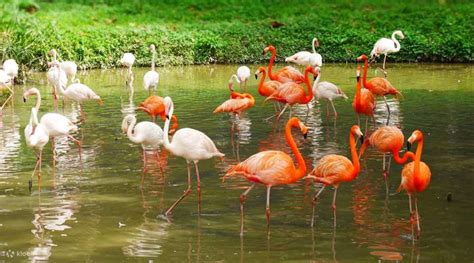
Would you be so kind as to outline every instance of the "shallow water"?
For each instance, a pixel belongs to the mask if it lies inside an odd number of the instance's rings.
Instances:
[[[91,102],[85,105],[86,122],[80,122],[78,106],[67,101],[63,112],[81,128],[73,135],[83,142],[83,171],[79,162],[77,146],[63,138],[56,138],[56,149],[59,154],[56,169],[52,165],[51,149],[48,144],[44,149],[41,195],[35,178],[33,192],[29,193],[27,183],[35,163],[34,153],[26,147],[23,134],[34,99],[23,104],[21,91],[34,85],[41,90],[43,97],[40,115],[53,109],[44,73],[35,73],[25,87],[18,87],[13,103],[4,110],[0,123],[0,262],[47,260],[56,262],[83,261],[113,262],[122,261],[160,262],[207,261],[317,261],[364,262],[382,259],[415,262],[468,262],[474,259],[471,244],[473,240],[472,213],[474,202],[472,198],[474,162],[474,106],[473,67],[469,65],[431,65],[389,64],[389,80],[404,94],[402,101],[388,100],[393,111],[390,122],[401,128],[407,138],[414,129],[421,129],[426,135],[423,160],[430,165],[432,176],[431,186],[419,196],[422,231],[420,240],[412,242],[407,197],[405,193],[395,194],[400,181],[401,166],[393,165],[389,179],[390,196],[386,200],[381,155],[371,150],[362,162],[362,172],[356,180],[340,187],[337,198],[337,229],[333,232],[332,189],[323,191],[317,207],[316,226],[311,230],[311,199],[316,189],[309,181],[301,181],[292,185],[272,188],[272,204],[271,235],[267,235],[265,212],[266,190],[260,185],[250,192],[246,204],[244,238],[239,237],[239,195],[251,184],[242,179],[233,177],[223,183],[221,178],[229,166],[264,149],[279,149],[288,152],[282,128],[289,114],[276,124],[262,120],[274,112],[271,104],[262,105],[263,100],[256,91],[257,81],[252,77],[247,88],[256,98],[257,104],[237,121],[238,133],[231,136],[231,119],[225,114],[213,115],[212,110],[228,97],[227,80],[237,66],[201,66],[158,68],[161,77],[158,95],[172,97],[181,127],[192,127],[205,132],[226,156],[225,160],[208,160],[199,163],[202,180],[202,216],[197,216],[197,199],[195,191],[175,209],[171,224],[159,216],[186,188],[186,165],[184,160],[161,151],[160,156],[164,170],[163,176],[150,153],[142,188],[143,166],[140,146],[132,144],[120,131],[121,118],[147,97],[141,79],[147,69],[136,69],[133,98],[125,85],[123,70],[83,71],[77,76],[105,99],[103,107]],[[312,168],[322,156],[332,153],[348,155],[348,130],[357,121],[350,104],[355,92],[354,65],[324,65],[321,79],[337,83],[351,99],[335,103],[340,116],[336,122],[326,116],[326,104],[313,104],[307,117],[305,107],[296,107],[294,112],[310,126],[309,138],[305,141],[299,133],[293,133],[308,165]],[[377,126],[386,120],[385,106],[380,103],[376,114]],[[144,113],[137,112],[138,120],[150,120]],[[447,193],[452,193],[453,202],[447,202]]]

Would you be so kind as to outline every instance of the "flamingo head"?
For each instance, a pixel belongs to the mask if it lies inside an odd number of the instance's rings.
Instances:
[[[407,144],[407,150],[410,151],[411,147],[412,144],[417,141],[421,140],[423,137],[423,133],[419,130],[415,130],[409,138],[408,137]]]
[[[167,120],[168,119],[172,118],[171,117],[169,114],[170,111],[173,106],[173,102],[171,98],[168,96],[164,98],[165,112]]]
[[[275,52],[276,50],[274,46],[270,45],[268,46],[263,50],[262,55],[264,55],[268,52]]]
[[[351,129],[351,133],[354,135],[357,135],[361,144],[364,142],[364,137],[362,132],[361,131],[359,126],[357,125],[353,125]]]
[[[360,66],[357,66],[356,71],[356,77],[358,81],[360,78]]]
[[[38,94],[40,93],[38,89],[34,87],[29,89],[23,93],[23,101],[26,102],[27,97],[32,96],[30,95]]]
[[[55,49],[51,49],[48,53],[49,56],[56,56],[57,55],[57,51]]]
[[[233,84],[234,85],[232,78],[231,78],[228,83],[228,87],[230,91],[230,92],[234,92]]]
[[[149,50],[153,52],[157,49],[155,49],[155,46],[156,45],[152,44],[148,47],[151,49]]]
[[[404,39],[405,37],[402,31],[398,30],[393,33],[393,34],[398,36],[401,38],[399,39]]]
[[[307,126],[305,126],[303,122],[300,121],[297,117],[293,117],[288,121],[288,125],[291,125],[292,127],[299,128],[305,139],[307,138],[308,129]]]
[[[320,67],[316,66],[317,67],[312,68],[313,80],[317,80],[316,79],[319,75],[321,70]]]
[[[255,78],[258,79],[258,75],[259,75],[264,72],[265,72],[265,68],[263,67],[259,67],[257,71],[255,73]]]
[[[123,134],[126,134],[130,123],[133,118],[134,120],[135,116],[131,115],[126,115],[128,116],[125,116],[122,122],[121,129]]]
[[[295,55],[285,58],[285,62],[293,62],[297,63],[295,62],[298,61],[298,56],[296,55]]]
[[[357,58],[357,62],[363,61],[367,61],[368,59],[367,55],[363,54]]]

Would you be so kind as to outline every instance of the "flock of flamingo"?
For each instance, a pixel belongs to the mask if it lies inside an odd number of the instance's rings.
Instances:
[[[423,133],[416,129],[407,140],[407,150],[401,154],[404,143],[404,135],[398,127],[385,125],[377,128],[374,121],[374,130],[368,130],[368,119],[374,117],[377,95],[384,98],[390,118],[390,109],[386,99],[387,95],[401,96],[400,92],[388,81],[385,65],[387,54],[400,51],[400,44],[395,37],[404,38],[402,31],[395,31],[390,39],[382,38],[375,43],[370,60],[374,61],[378,56],[384,55],[383,65],[380,69],[386,77],[377,77],[367,80],[367,73],[369,66],[369,57],[363,54],[357,58],[357,62],[363,62],[363,73],[361,78],[359,65],[356,70],[356,92],[352,106],[357,115],[358,125],[353,125],[349,132],[350,159],[341,155],[327,155],[320,159],[314,169],[309,172],[292,134],[292,129],[297,129],[306,138],[309,128],[296,117],[292,117],[292,107],[296,104],[303,104],[307,106],[310,101],[324,99],[331,105],[336,119],[337,113],[333,100],[347,98],[343,91],[331,82],[320,82],[322,58],[314,49],[319,43],[317,39],[313,39],[313,52],[302,51],[286,58],[285,62],[291,62],[306,67],[303,74],[295,67],[287,66],[274,73],[273,68],[277,52],[275,47],[270,45],[263,50],[263,54],[271,53],[268,68],[259,67],[255,73],[255,78],[259,77],[258,92],[267,101],[272,101],[275,113],[271,118],[279,119],[288,108],[291,116],[286,124],[285,133],[287,142],[297,162],[287,153],[277,150],[262,151],[231,167],[222,179],[239,175],[252,183],[240,196],[240,234],[244,234],[244,204],[249,193],[257,184],[262,184],[267,188],[266,203],[267,228],[270,224],[270,194],[273,186],[290,184],[302,179],[310,179],[322,186],[313,197],[311,226],[313,227],[316,203],[325,186],[334,186],[332,206],[334,215],[334,228],[336,224],[336,195],[340,184],[350,182],[356,178],[361,170],[359,159],[370,145],[383,154],[383,174],[387,183],[390,166],[390,154],[397,164],[404,165],[401,175],[401,181],[398,191],[405,190],[408,194],[411,223],[416,221],[418,237],[421,231],[417,203],[417,194],[423,192],[429,185],[431,173],[428,165],[421,160],[424,138]],[[202,160],[225,156],[216,147],[213,141],[204,133],[192,128],[178,128],[178,120],[174,113],[174,104],[172,98],[154,95],[159,83],[159,75],[155,68],[155,45],[150,45],[152,56],[151,70],[144,75],[144,87],[149,93],[149,97],[139,105],[138,109],[152,116],[152,121],[143,121],[138,123],[134,115],[125,116],[121,126],[122,130],[133,143],[140,144],[144,151],[143,160],[146,164],[146,151],[155,151],[159,162],[158,150],[161,145],[170,153],[186,160],[188,177],[188,187],[180,197],[164,213],[168,219],[178,204],[191,193],[192,185],[191,166],[194,165],[197,182],[198,208],[200,213],[201,185],[198,162]],[[42,150],[50,140],[53,151],[53,164],[56,160],[54,148],[54,136],[67,136],[78,145],[80,156],[81,142],[69,134],[79,128],[62,114],[57,113],[58,91],[63,98],[80,104],[81,118],[85,118],[82,105],[85,101],[94,100],[102,104],[101,98],[91,89],[75,78],[77,67],[73,61],[58,61],[57,52],[53,49],[48,54],[53,57],[46,75],[50,84],[56,112],[48,113],[38,118],[41,101],[39,89],[31,88],[23,93],[24,102],[29,96],[36,96],[36,104],[31,110],[31,117],[25,129],[25,139],[28,146],[34,150],[37,156],[37,161],[29,182],[29,188],[31,192],[33,175],[37,175],[39,188],[41,176]],[[251,73],[249,67],[241,66],[229,80],[230,98],[215,108],[214,113],[223,112],[233,114],[237,116],[255,105],[255,99],[251,94],[236,92],[234,88],[234,81],[240,85],[241,90],[245,91]],[[18,73],[18,66],[13,59],[6,60],[0,73],[0,85],[7,87],[13,92],[14,79]],[[121,63],[128,68],[126,79],[127,86],[133,82],[132,67],[136,57],[131,53],[125,53],[121,59]],[[360,115],[366,115],[364,136],[360,126]],[[156,122],[157,115],[165,121],[163,130]],[[417,148],[415,154],[409,149],[416,142]],[[315,79],[311,86],[310,74]],[[386,154],[389,155],[388,165],[386,165]],[[357,151],[357,138],[361,145]]]

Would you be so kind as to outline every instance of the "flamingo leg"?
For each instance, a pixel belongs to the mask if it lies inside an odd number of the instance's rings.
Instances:
[[[410,222],[412,225],[413,221],[413,217],[414,215],[412,205],[412,197],[410,193],[408,193],[409,201],[410,217]]]
[[[337,186],[334,190],[333,200],[332,205],[333,211],[334,225],[334,229],[336,226],[336,200],[337,190]]]
[[[388,126],[388,122],[390,118],[391,112],[387,101],[385,96],[383,96],[384,101],[387,108],[388,114],[387,124]]]
[[[384,153],[383,156],[383,174],[385,182],[386,190],[386,198],[388,198],[388,191],[389,193],[388,186],[388,173],[386,169],[386,153]]]
[[[175,201],[176,202],[172,204],[165,213],[165,216],[170,218],[172,210],[187,196],[191,193],[191,173],[190,162],[187,162],[188,180],[188,187],[184,192],[180,198]]]
[[[385,78],[387,77],[387,73],[385,69],[386,60],[387,56],[387,54],[384,55],[383,67],[382,67]]]
[[[81,155],[82,149],[81,143],[80,141],[76,139],[72,136],[68,134],[67,133],[67,137],[71,139],[72,141],[76,143],[78,147],[79,155],[81,165],[82,167],[82,153]]]
[[[32,179],[33,177],[36,173],[37,168],[40,162],[40,158],[41,157],[37,156],[37,160],[32,174],[30,177],[30,179],[28,183],[29,183],[29,191],[31,194],[32,184]]]
[[[306,114],[308,117],[310,110],[309,103],[307,103],[306,106],[307,110],[307,114]]]
[[[266,209],[267,226],[267,230],[269,233],[270,225],[270,218],[271,214],[270,203],[270,198],[271,186],[267,186],[267,192]]]
[[[146,149],[143,148],[143,175],[147,173],[147,164],[146,153]],[[143,183],[143,176],[142,178],[142,185]]]
[[[329,103],[327,103],[326,106],[326,116],[328,120],[329,117]]]
[[[200,215],[201,207],[201,184],[199,171],[198,166],[198,161],[194,161],[195,168],[196,172],[197,180],[197,184],[198,202],[198,215]]]
[[[334,101],[330,100],[328,101],[330,102],[334,112],[334,118],[337,119],[338,115],[333,102]]]
[[[240,235],[243,236],[244,222],[244,204],[248,194],[255,186],[257,184],[255,183],[251,185],[245,192],[240,195],[240,209],[241,213],[240,222]]]
[[[158,148],[155,152],[156,157],[158,165],[159,165],[160,171],[163,176],[163,167],[162,167],[159,155],[159,151]]]
[[[368,115],[366,118],[365,129],[365,133],[369,132],[368,131],[368,117],[369,119]]]
[[[312,214],[311,227],[314,227],[314,222],[315,212],[316,202],[319,196],[322,192],[326,186],[324,184],[318,192],[317,192],[313,198],[312,203]]]
[[[360,126],[360,116],[361,115],[357,114],[357,118],[358,126]],[[364,133],[366,132],[365,130]]]
[[[420,236],[421,232],[420,222],[419,219],[419,215],[417,205],[417,198],[415,194],[415,212],[417,224],[417,229],[418,231],[417,236],[417,240]]]
[[[57,160],[56,159],[55,145],[55,141],[53,136],[51,139],[51,146],[53,157],[53,166],[54,168]]]
[[[275,115],[273,115],[265,119],[266,120],[268,120],[274,117],[276,117],[277,121],[284,112],[289,105],[287,103],[284,108],[283,108],[279,114]]]

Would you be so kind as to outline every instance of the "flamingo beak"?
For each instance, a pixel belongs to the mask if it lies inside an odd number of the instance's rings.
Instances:
[[[408,141],[407,140],[406,146],[408,151],[412,150],[411,149],[411,147],[412,143],[411,143]]]
[[[255,79],[258,79],[258,74],[255,74]]]
[[[25,104],[26,102],[26,97],[23,97],[23,100]]]
[[[168,115],[166,115],[166,119],[169,120],[170,118],[170,116]]]
[[[104,104],[102,99],[98,99],[97,102],[101,107],[103,104]]]
[[[303,135],[304,139],[307,139],[307,135],[308,135],[306,131]]]
[[[359,138],[359,140],[361,144],[361,146],[364,142],[364,137],[362,134]]]

